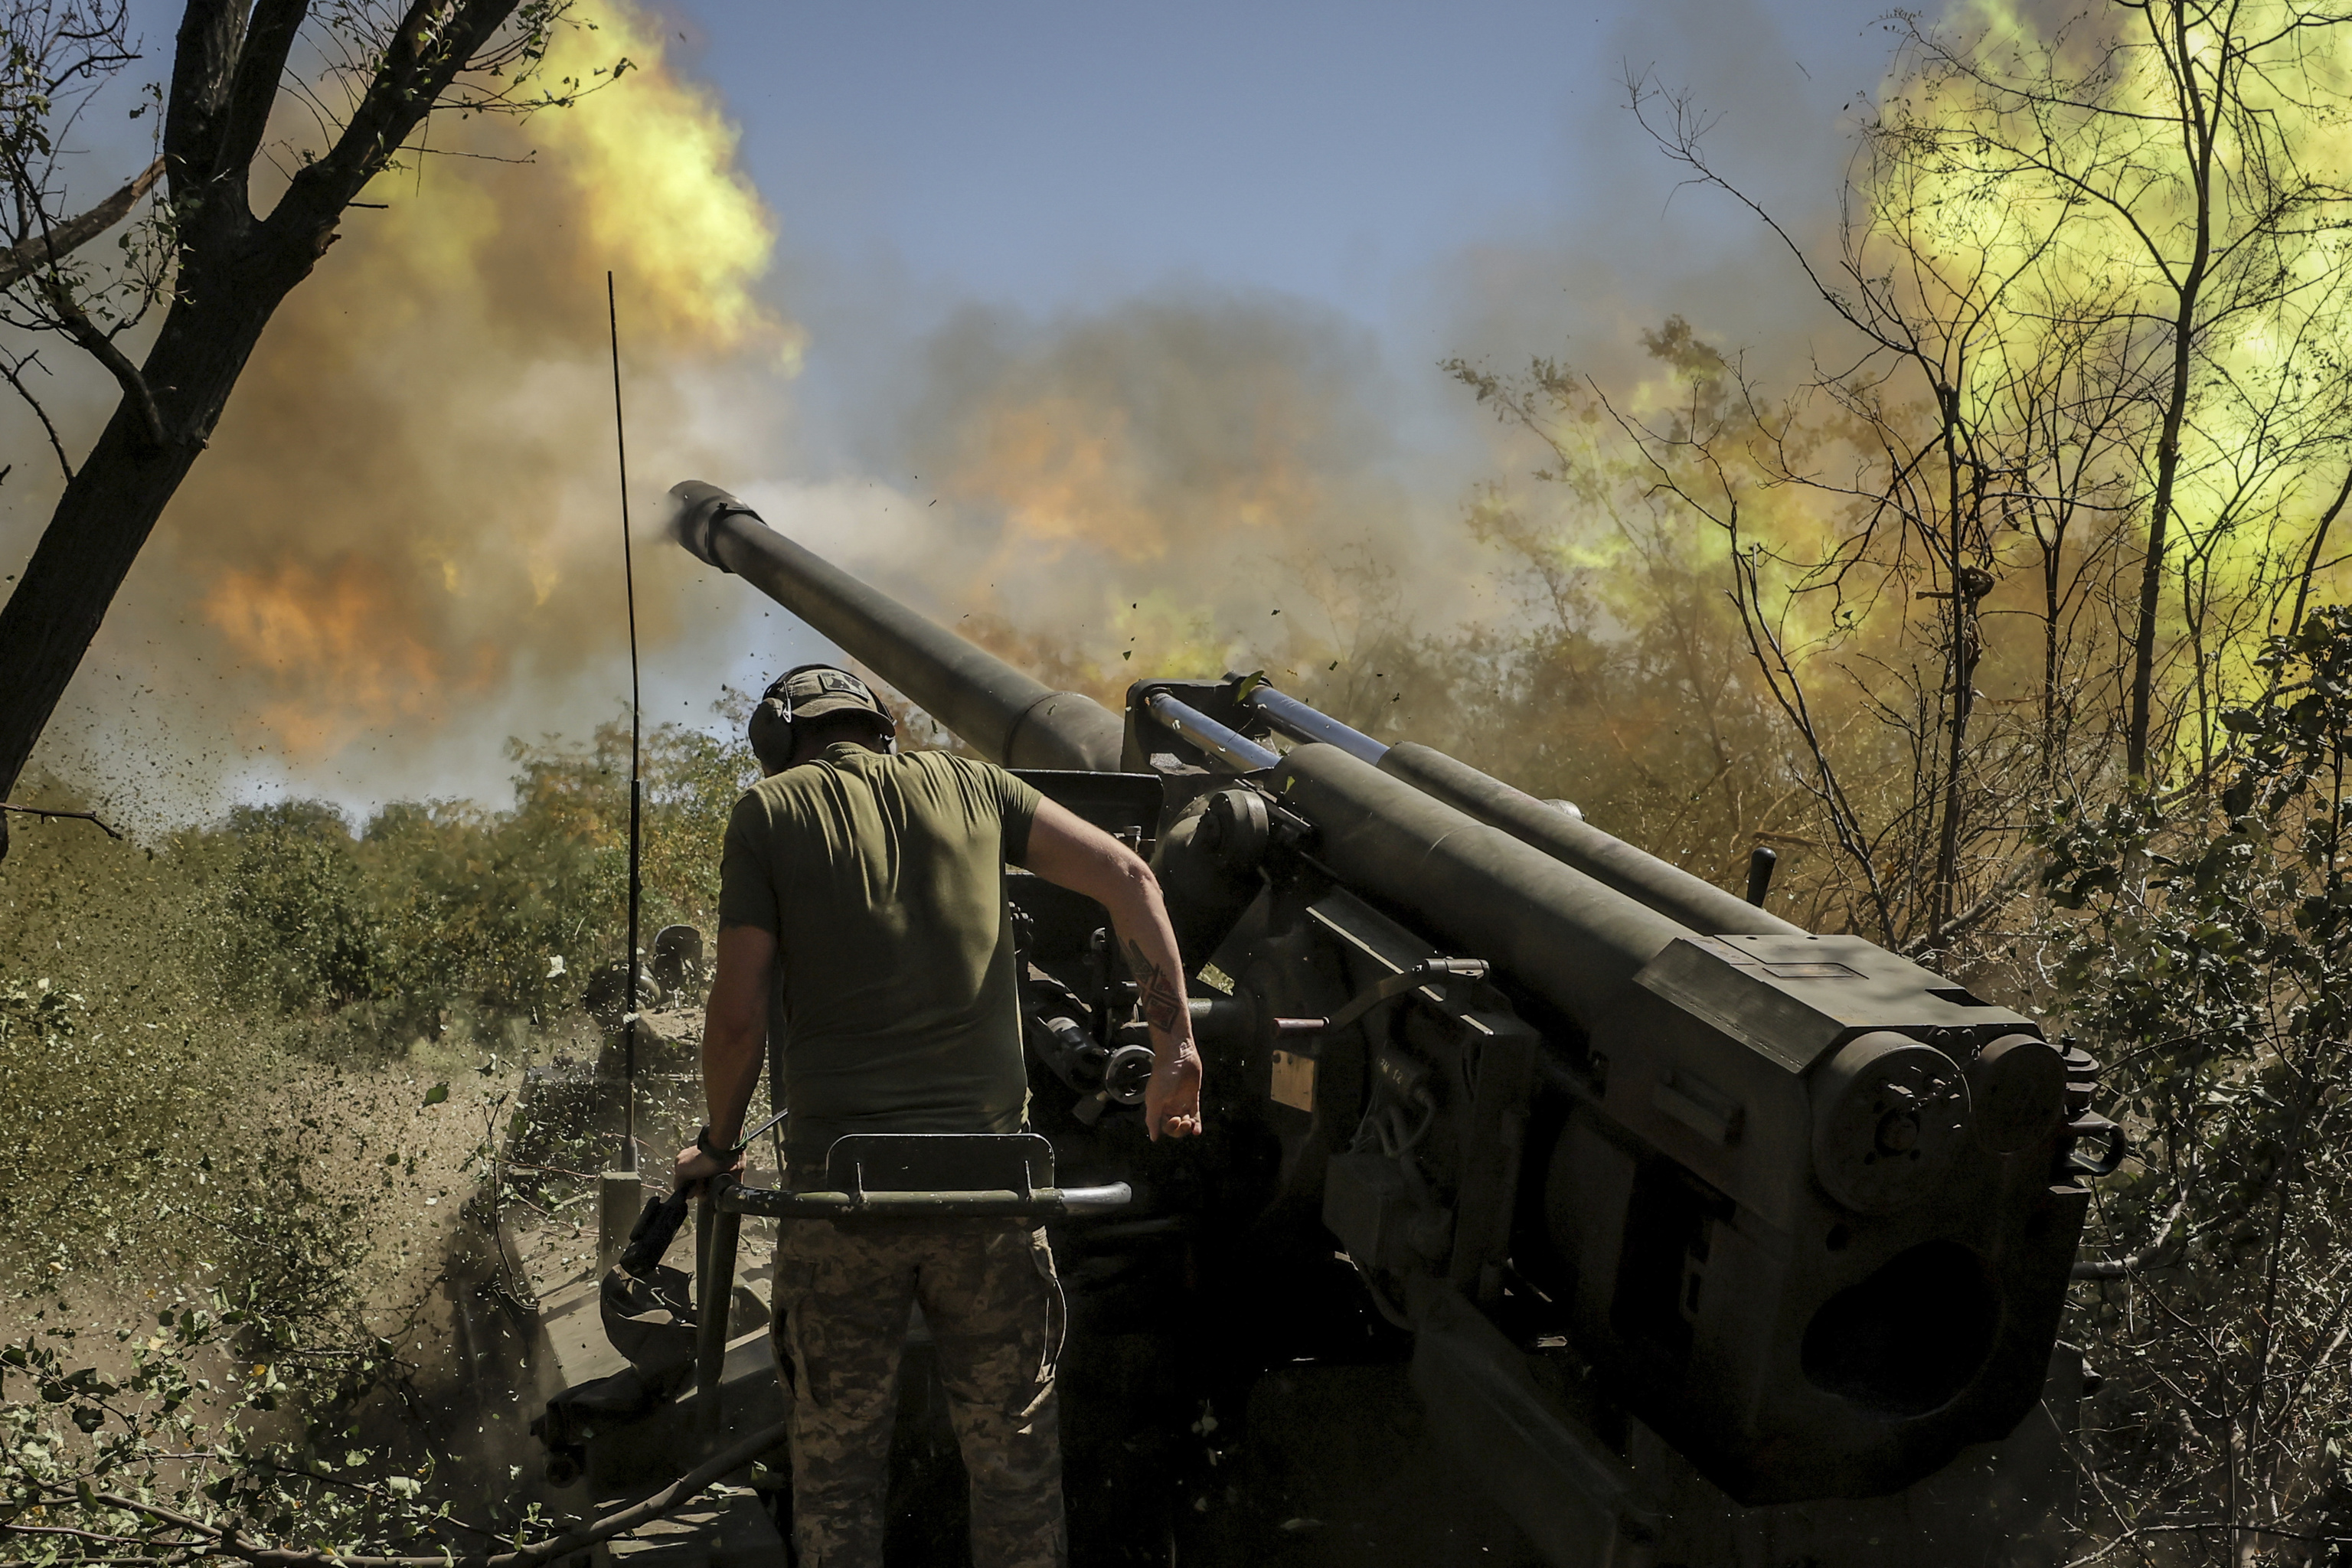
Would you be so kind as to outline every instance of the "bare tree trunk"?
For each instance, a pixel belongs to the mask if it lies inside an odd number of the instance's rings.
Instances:
[[[2168,8],[2172,37],[2157,40],[2171,62],[2192,173],[2195,207],[2195,239],[2191,256],[2177,284],[2171,374],[2157,455],[2158,465],[2133,642],[2133,673],[2126,735],[2126,772],[2134,780],[2147,780],[2152,700],[2152,673],[2168,538],[2202,290],[2210,263],[2212,207],[2211,169],[2215,130],[2207,116],[2219,110],[2199,89],[2185,7],[2176,3]]]
[[[331,245],[342,213],[511,16],[518,0],[409,0],[385,34],[371,80],[327,153],[296,171],[268,218],[256,217],[249,202],[249,168],[259,153],[290,51],[308,16],[311,0],[187,0],[177,33],[164,129],[164,167],[178,220],[178,267],[170,310],[144,366],[134,367],[61,289],[57,301],[68,332],[113,373],[125,395],[98,443],[68,484],[34,555],[0,616],[0,796],[12,787],[157,520],[209,437],[272,312]],[[530,26],[544,28],[551,13],[536,10]]]
[[[2058,771],[2060,689],[2063,661],[2060,619],[2063,610],[2063,532],[2054,543],[2044,546],[2042,563],[2042,585],[2045,616],[2042,667],[2041,770],[2044,780],[2056,778]]]
[[[154,394],[167,435],[160,447],[149,439],[143,419],[126,397],[68,487],[0,619],[0,795],[12,787],[158,518],[201,451],[273,309],[310,268],[264,253],[252,258],[253,266],[216,266],[187,279],[142,372]]]
[[[1925,931],[1939,931],[1950,919],[1954,907],[1967,731],[1970,716],[1974,662],[1972,617],[1974,602],[1968,590],[1964,552],[1961,462],[1957,436],[1959,427],[1958,394],[1950,384],[1937,387],[1943,423],[1942,442],[1947,470],[1949,552],[1946,562],[1951,610],[1948,670],[1951,688],[1948,736],[1934,881]]]

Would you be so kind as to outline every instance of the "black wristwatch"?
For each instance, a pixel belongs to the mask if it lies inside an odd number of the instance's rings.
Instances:
[[[744,1150],[741,1145],[719,1146],[711,1142],[711,1128],[706,1123],[698,1131],[694,1145],[699,1152],[723,1162],[741,1153]]]

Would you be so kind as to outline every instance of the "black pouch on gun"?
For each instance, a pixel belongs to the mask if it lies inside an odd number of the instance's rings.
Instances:
[[[688,1193],[682,1191],[649,1199],[630,1232],[627,1244],[619,1256],[617,1268],[640,1280],[651,1279],[688,1214],[692,1200]]]
[[[599,1285],[599,1315],[608,1341],[630,1363],[623,1372],[568,1388],[554,1395],[530,1428],[554,1453],[569,1453],[575,1467],[584,1462],[584,1445],[596,1435],[635,1421],[683,1387],[693,1371],[698,1323],[689,1276],[678,1269],[659,1266],[656,1256],[638,1271],[610,1268]],[[647,1219],[660,1205],[657,1200],[647,1205]],[[677,1223],[671,1221],[667,1233],[674,1237]]]

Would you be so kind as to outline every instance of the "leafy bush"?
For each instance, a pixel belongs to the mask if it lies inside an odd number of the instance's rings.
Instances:
[[[306,799],[233,810],[219,826],[180,832],[168,844],[163,874],[183,898],[147,919],[183,922],[172,939],[216,961],[201,977],[178,957],[167,962],[179,984],[197,984],[216,1005],[245,1015],[294,1016],[354,1013],[340,1042],[368,1038],[395,1048],[418,1035],[435,1038],[460,1015],[487,1026],[506,1018],[544,1024],[573,1008],[593,967],[620,959],[625,911],[628,822],[626,726],[604,724],[586,746],[509,742],[518,769],[513,804],[502,812],[450,801],[387,804],[355,834],[335,806]],[[732,802],[758,774],[745,745],[665,724],[646,736],[642,942],[664,923],[715,921],[719,845]],[[121,857],[90,842],[64,851],[68,859],[43,866],[41,845],[25,835],[36,869],[10,876],[20,913],[37,898],[53,918],[73,924],[96,865]]]
[[[222,1538],[234,1534],[251,1551],[267,1536],[283,1550],[345,1554],[399,1544],[428,1547],[469,1544],[450,1527],[450,1507],[427,1494],[433,1461],[362,1445],[348,1417],[353,1392],[404,1372],[390,1340],[366,1336],[327,1355],[307,1342],[314,1324],[279,1314],[267,1284],[254,1282],[197,1300],[174,1300],[140,1325],[112,1334],[119,1369],[101,1373],[81,1330],[69,1326],[70,1305],[58,1303],[58,1317],[0,1350],[0,1508],[9,1557],[35,1563],[142,1561],[147,1552],[234,1556]],[[299,1407],[318,1417],[291,1425],[270,1415]]]
[[[2264,655],[2279,698],[2228,718],[2239,742],[2216,790],[2060,809],[2045,826],[2052,973],[2084,1043],[2108,1061],[2106,1084],[2138,1145],[2138,1160],[2105,1188],[2090,1247],[2121,1253],[2083,1311],[2108,1383],[2097,1401],[2088,1447],[2107,1518],[2095,1531],[2120,1545],[2150,1531],[2189,1539],[2242,1563],[2274,1550],[2294,1562],[2352,1519],[2352,1387],[2344,1355],[2352,1332],[2352,609],[2323,608]]]
[[[299,1010],[313,1005],[344,1005],[370,995],[377,987],[381,938],[350,830],[338,812],[322,802],[295,800],[264,807],[236,807],[221,832],[236,847],[226,894],[240,917],[226,927],[226,986],[229,995],[247,1003]]]
[[[529,1526],[509,1512],[468,1532],[449,1523],[425,1440],[387,1409],[433,1391],[416,1383],[453,1215],[478,1183],[510,1086],[507,1041],[570,1024],[588,974],[621,955],[626,895],[627,731],[614,722],[584,745],[515,742],[516,794],[504,810],[451,802],[394,803],[358,827],[319,801],[247,807],[145,846],[114,841],[81,823],[21,824],[0,879],[0,1255],[16,1316],[0,1371],[0,1556],[130,1558],[174,1531],[165,1515],[239,1516],[247,1533],[294,1548],[472,1550],[485,1530]],[[713,920],[719,837],[737,793],[757,773],[745,748],[666,725],[646,744],[645,941],[666,921]],[[412,1079],[457,1076],[469,1063],[482,1078],[478,1108]]]

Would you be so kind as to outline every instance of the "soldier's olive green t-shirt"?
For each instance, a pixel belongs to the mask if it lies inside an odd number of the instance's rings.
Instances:
[[[815,759],[763,780],[736,804],[724,841],[719,922],[757,926],[778,936],[789,1162],[820,1167],[834,1139],[850,1132],[1013,1132],[1024,1126],[1027,1089],[1003,864],[1024,858],[1040,797],[1034,788],[990,763],[935,752],[884,755],[853,744],[835,744]]]

